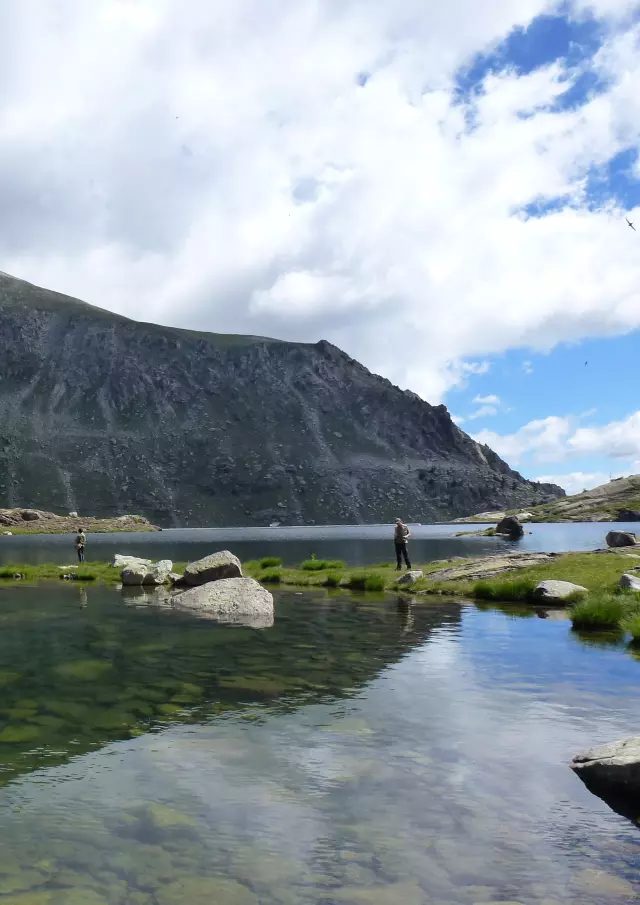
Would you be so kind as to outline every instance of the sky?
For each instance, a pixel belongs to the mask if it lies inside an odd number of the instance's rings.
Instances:
[[[164,0],[0,0],[0,270],[141,320],[211,331],[259,334],[306,342],[328,339],[378,373],[434,404],[444,402],[464,431],[491,446],[527,477],[556,481],[571,493],[640,470],[640,401],[636,392],[640,334],[640,3],[623,0],[449,0],[447,4],[388,0]]]

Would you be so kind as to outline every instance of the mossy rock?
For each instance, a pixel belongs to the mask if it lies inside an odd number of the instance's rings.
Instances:
[[[418,884],[410,882],[401,882],[384,886],[358,887],[346,888],[332,891],[332,898],[337,902],[347,905],[400,905],[425,905],[425,895]]]
[[[36,714],[28,718],[28,721],[44,728],[54,731],[66,725],[67,721],[61,718],[47,714],[42,715]]]
[[[86,659],[60,664],[54,668],[54,672],[58,675],[63,678],[77,679],[83,681],[96,681],[102,677],[113,669],[113,664],[109,661],[94,659]]]
[[[40,729],[35,726],[29,725],[23,725],[17,724],[6,726],[0,733],[0,744],[20,744],[31,743],[40,737],[41,733]]]
[[[66,888],[55,891],[50,900],[50,905],[110,905],[109,900],[105,898],[93,889],[87,888]]]
[[[45,710],[54,715],[68,721],[75,722],[85,723],[89,713],[89,708],[85,705],[70,701],[48,701],[43,704]]]
[[[1,900],[3,905],[48,905],[51,901],[52,893],[48,891],[33,891],[15,895],[3,896]]]
[[[0,669],[0,687],[5,687],[14,683],[22,678],[21,674],[10,670]]]
[[[21,870],[21,871],[0,876],[0,895],[27,891],[35,889],[45,884],[49,878],[46,874],[36,870]]]
[[[221,688],[267,695],[277,695],[284,694],[287,690],[287,683],[280,679],[270,677],[250,676],[230,676],[219,679],[219,684]]]
[[[174,717],[180,714],[185,709],[181,705],[169,703],[164,703],[158,705],[155,709],[157,714],[164,717]]]
[[[196,836],[200,825],[196,819],[180,812],[166,805],[158,803],[154,803],[146,806],[138,812],[140,827],[140,835],[145,840],[161,840],[185,835],[191,837]]]
[[[4,715],[13,720],[28,720],[35,716],[37,711],[35,708],[24,708],[14,707],[3,711]]]
[[[292,881],[303,872],[303,866],[296,861],[273,854],[267,854],[251,847],[233,851],[230,862],[229,871],[235,878],[244,883],[262,887],[285,886]]]
[[[259,905],[259,901],[256,895],[245,886],[233,880],[223,877],[188,877],[183,880],[175,882],[157,891],[156,896],[157,905],[215,905]]]
[[[136,720],[133,714],[120,711],[108,710],[92,710],[88,719],[89,725],[101,730],[118,730],[127,728],[135,724]]]

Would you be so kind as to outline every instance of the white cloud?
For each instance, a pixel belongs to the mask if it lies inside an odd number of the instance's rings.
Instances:
[[[624,419],[602,425],[580,426],[581,421],[596,414],[594,409],[579,416],[558,417],[552,416],[527,423],[513,434],[503,435],[487,430],[483,430],[474,435],[474,439],[489,446],[512,463],[518,463],[529,457],[533,462],[558,462],[581,456],[599,456],[615,460],[634,461],[632,469],[623,473],[632,473],[634,467],[640,466],[640,411],[636,411]]]
[[[498,410],[495,406],[489,405],[483,405],[471,414],[467,416],[469,420],[475,420],[482,417],[487,417],[494,416],[498,414]]]
[[[535,372],[531,360],[525,360],[522,364],[522,370],[526,375],[530,375]]]
[[[190,0],[187,16],[178,0],[60,0],[47,17],[36,0],[0,2],[0,207],[0,269],[141,319],[211,330],[263,333],[310,342],[324,336],[395,382],[435,401],[479,372],[487,356],[515,346],[548,349],[561,341],[627,331],[640,325],[640,260],[636,238],[612,206],[593,210],[584,203],[585,175],[640,138],[638,26],[612,36],[594,65],[610,87],[578,110],[551,113],[549,107],[575,76],[556,64],[522,77],[511,71],[491,75],[467,107],[457,101],[454,79],[459,68],[540,13],[563,7],[549,0],[455,0],[439,6],[411,0],[314,4],[308,0]],[[579,4],[580,13],[621,18],[637,5],[629,0],[595,0]],[[565,196],[572,206],[539,219],[519,212],[535,199]]]
[[[501,403],[500,397],[494,394],[489,394],[491,395],[483,396],[477,395],[473,400],[474,404],[486,405],[499,406]]]
[[[464,423],[466,419],[464,417],[456,415],[452,413],[450,413],[451,420],[455,423],[455,424],[460,425]]]

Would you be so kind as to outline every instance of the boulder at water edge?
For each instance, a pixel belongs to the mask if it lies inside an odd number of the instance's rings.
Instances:
[[[423,578],[423,570],[412,570],[406,572],[399,577],[396,582],[399,585],[412,585],[419,579]]]
[[[517,539],[523,537],[524,533],[524,529],[519,520],[516,516],[507,516],[498,523],[495,530],[496,534],[505,535],[512,539]]]
[[[636,592],[640,592],[640,576],[626,573],[621,576],[618,585],[622,590],[628,590]]]
[[[173,566],[172,562],[168,560],[164,560],[156,563],[148,565],[142,562],[131,563],[122,570],[121,575],[122,586],[162,585],[167,581]]]
[[[631,532],[627,532],[619,530],[611,530],[606,536],[606,541],[609,547],[616,547],[633,546],[639,543],[635,534]]]
[[[587,593],[587,589],[582,586],[577,585],[570,582],[559,580],[546,580],[540,582],[534,590],[532,596],[535,601],[550,603],[562,603],[573,597],[582,596]]]
[[[188,565],[184,574],[184,582],[191,587],[196,587],[224,579],[242,578],[241,564],[238,558],[229,551],[220,551]]]
[[[574,757],[571,766],[590,791],[603,799],[617,811],[633,818],[640,816],[640,735],[591,749]]]
[[[272,595],[257,582],[249,578],[230,578],[208,583],[185,591],[173,597],[172,603],[175,608],[221,622],[245,624],[257,627],[269,627],[274,622],[274,604]]]

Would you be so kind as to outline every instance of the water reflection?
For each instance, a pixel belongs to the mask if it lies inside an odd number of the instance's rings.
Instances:
[[[354,905],[469,905],[489,903],[588,905],[632,901],[639,884],[637,830],[584,788],[567,766],[573,752],[626,733],[639,724],[638,663],[622,649],[584,646],[561,621],[512,618],[512,614],[438,601],[423,604],[303,594],[281,595],[275,627],[265,632],[188,622],[162,610],[124,605],[116,593],[91,589],[84,609],[70,588],[67,603],[20,595],[24,605],[6,613],[0,644],[7,696],[17,708],[53,716],[55,700],[65,725],[75,725],[80,757],[17,777],[0,792],[0,904],[9,905]],[[85,719],[94,739],[122,738],[122,727],[99,729],[99,720],[131,709],[134,700],[148,711],[137,715],[135,726],[151,725],[157,730],[89,752],[82,734]],[[163,729],[157,708],[175,703]],[[22,669],[11,650],[21,646]]]

